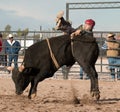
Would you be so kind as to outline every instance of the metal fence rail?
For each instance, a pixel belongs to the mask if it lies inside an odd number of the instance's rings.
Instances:
[[[19,66],[22,62],[24,57],[25,49],[31,45],[46,38],[56,37],[54,36],[62,35],[62,33],[61,32],[47,31],[29,31],[28,35],[26,36],[14,37],[15,40],[19,41],[21,45],[21,49],[19,53],[19,57],[18,62]],[[96,69],[100,77],[104,75],[104,76],[108,76],[110,72],[108,69],[108,63],[106,55],[106,52],[103,50],[101,48],[105,40],[105,38],[108,32],[94,32],[94,37],[95,37],[97,42],[99,46],[100,52],[99,57],[97,61],[95,67],[96,65]],[[69,73],[69,77],[74,78],[79,78],[79,75],[80,67],[76,62],[71,68]],[[54,77],[58,78],[63,77],[62,73],[62,69],[61,68],[55,73]],[[4,68],[6,67],[1,65],[0,66],[0,74],[7,74],[7,73]],[[4,61],[6,62],[0,62],[2,63],[6,63],[7,65],[8,61],[9,60]],[[15,31],[10,32],[14,34],[18,33]],[[6,39],[4,36],[4,40],[6,41]],[[115,33],[120,33],[118,32],[112,32]],[[2,33],[5,31],[1,31]],[[6,55],[5,53],[4,55]]]

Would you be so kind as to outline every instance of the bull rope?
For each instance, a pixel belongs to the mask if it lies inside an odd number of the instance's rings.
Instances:
[[[74,57],[74,53],[73,46],[73,37],[71,35],[71,49],[73,57]]]
[[[46,40],[48,45],[48,49],[49,47],[51,57],[57,69],[60,67],[52,51],[49,40],[47,37]]]

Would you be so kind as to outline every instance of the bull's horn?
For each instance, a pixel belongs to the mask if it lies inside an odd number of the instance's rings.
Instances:
[[[25,68],[24,65],[20,65],[19,70],[19,72],[22,72],[24,69]]]
[[[9,66],[8,65],[7,70],[12,71],[14,68],[15,67]]]

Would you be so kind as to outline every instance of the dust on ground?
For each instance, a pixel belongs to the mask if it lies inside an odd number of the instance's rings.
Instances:
[[[0,112],[120,112],[120,81],[111,81],[99,80],[99,84],[101,95],[101,96],[100,100],[96,102],[95,99],[91,98],[90,93],[90,80],[70,79],[72,80],[54,79],[47,79],[39,83],[37,93],[37,97],[34,99],[28,99],[28,97],[27,97],[30,85],[28,87],[21,96],[16,95],[15,92],[14,84],[11,78],[12,77],[3,77],[1,78],[0,79]]]

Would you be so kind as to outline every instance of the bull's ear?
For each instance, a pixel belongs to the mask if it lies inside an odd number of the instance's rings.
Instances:
[[[18,67],[19,72],[22,72],[24,69],[25,68],[24,65],[20,65],[19,69]]]
[[[14,68],[15,67],[9,66],[8,65],[7,70],[12,71]]]

